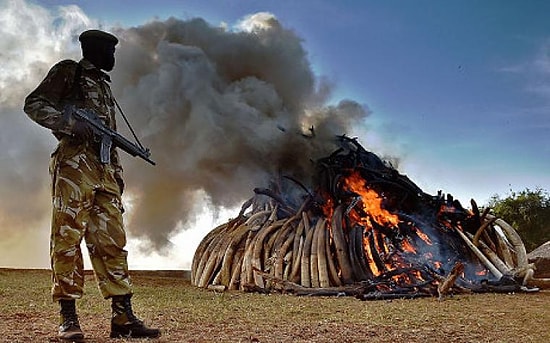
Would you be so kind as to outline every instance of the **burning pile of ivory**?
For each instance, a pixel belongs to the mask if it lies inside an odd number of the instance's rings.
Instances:
[[[492,215],[489,208],[481,212],[472,199],[472,209],[465,209],[451,196],[426,194],[410,180],[374,154],[365,150],[356,140],[339,136],[340,148],[331,155],[318,161],[314,187],[310,189],[292,178],[283,178],[269,189],[255,189],[255,195],[243,205],[237,217],[215,228],[202,240],[195,253],[192,265],[191,282],[198,287],[266,292],[277,291],[299,294],[352,295],[365,299],[390,297],[443,296],[450,292],[518,291],[528,289],[524,286],[533,277],[533,266],[528,264],[524,245],[516,230],[503,220]]]

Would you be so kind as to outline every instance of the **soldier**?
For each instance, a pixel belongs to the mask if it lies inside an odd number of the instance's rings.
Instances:
[[[98,30],[87,30],[79,36],[83,57],[80,61],[64,60],[54,65],[45,78],[25,100],[24,110],[31,119],[52,131],[58,141],[58,146],[51,155],[50,172],[52,179],[52,201],[53,207],[50,248],[53,288],[52,292],[53,300],[60,303],[60,316],[59,339],[78,340],[84,338],[76,312],[75,300],[82,298],[84,285],[83,262],[80,246],[81,240],[85,240],[99,288],[104,298],[112,300],[111,337],[160,337],[160,330],[147,327],[134,315],[131,304],[132,286],[127,264],[126,237],[123,225],[121,196],[124,189],[123,172],[116,149],[112,148],[109,163],[101,163],[99,159],[99,144],[93,136],[92,129],[87,122],[74,119],[69,109],[74,106],[94,110],[106,126],[116,131],[115,114],[115,102],[109,85],[110,79],[107,73],[113,69],[115,62],[114,52],[119,39],[109,33]]]

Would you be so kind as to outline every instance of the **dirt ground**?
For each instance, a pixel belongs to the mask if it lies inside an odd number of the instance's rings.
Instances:
[[[133,272],[136,293],[133,300],[136,314],[148,324],[161,328],[163,335],[156,342],[416,342],[550,342],[550,291],[525,294],[493,294],[459,295],[441,302],[434,298],[366,302],[350,297],[301,297],[277,294],[266,295],[237,292],[221,293],[192,287],[183,277],[160,272]],[[49,270],[26,270],[0,269],[0,342],[57,342],[57,304],[52,303],[49,294]],[[86,336],[85,342],[142,342],[147,340],[109,339],[110,305],[99,296],[93,276],[87,276],[86,296],[77,304],[82,328]]]

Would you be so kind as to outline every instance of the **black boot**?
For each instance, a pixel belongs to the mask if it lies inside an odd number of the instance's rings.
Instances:
[[[134,315],[131,304],[131,294],[121,296],[112,296],[112,310],[111,329],[110,338],[117,338],[126,337],[131,338],[155,338],[160,336],[160,330],[148,327]]]
[[[75,300],[59,300],[60,308],[60,323],[58,335],[60,339],[76,341],[81,340],[85,337],[84,336],[79,324],[78,317],[76,313],[76,307]]]

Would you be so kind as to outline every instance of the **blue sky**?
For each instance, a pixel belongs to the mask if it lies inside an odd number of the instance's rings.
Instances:
[[[10,6],[10,1],[0,0],[0,8],[10,9],[0,12],[0,33],[9,39],[0,41],[0,88],[11,85],[0,92],[0,113],[13,123],[13,130],[3,130],[0,139],[5,148],[0,157],[4,169],[0,172],[0,191],[11,196],[0,200],[0,232],[8,233],[0,248],[7,252],[0,257],[0,266],[21,265],[31,267],[46,267],[48,230],[24,231],[18,226],[30,224],[21,218],[38,217],[34,226],[48,227],[49,209],[46,167],[23,181],[17,170],[35,170],[36,165],[47,166],[47,153],[53,144],[50,135],[22,120],[20,101],[38,79],[36,71],[29,77],[36,60],[52,63],[68,56],[52,42],[46,44],[42,41],[54,37],[40,31],[41,26],[55,25],[61,6],[77,5],[88,18],[106,28],[139,26],[153,19],[165,19],[171,16],[185,20],[200,16],[213,26],[235,27],[245,16],[259,12],[273,13],[284,27],[292,30],[301,37],[313,70],[319,79],[326,78],[333,84],[332,102],[350,98],[372,111],[358,137],[365,147],[381,155],[397,157],[399,171],[406,174],[426,192],[434,194],[439,190],[452,194],[468,207],[471,197],[483,206],[493,194],[507,195],[507,191],[540,188],[550,191],[550,19],[550,2],[541,0],[519,1],[468,0],[454,1],[418,0],[414,1],[242,0],[121,1],[111,0],[78,1],[16,0],[17,6]],[[165,256],[138,253],[131,268],[147,268],[147,261],[159,261],[155,266],[188,267],[193,248],[215,223],[209,222],[200,230],[183,230],[172,237],[175,247],[172,255]],[[18,191],[39,190],[39,204],[22,214],[18,204],[30,199],[13,191],[15,186]],[[24,22],[19,11],[40,14],[33,22],[11,23],[10,15]],[[36,25],[29,31],[38,36],[17,40],[14,32]],[[19,64],[29,66],[26,71],[17,70],[19,56],[24,56]],[[28,259],[27,251],[35,251],[37,256]],[[186,261],[177,266],[172,265],[174,260]],[[42,148],[36,149],[27,146],[37,143]],[[41,49],[49,52],[48,56],[40,56]],[[138,244],[130,239],[131,251]],[[35,156],[36,164],[25,158]],[[224,217],[235,216],[230,210]],[[4,168],[6,162],[15,168]]]
[[[493,194],[505,194],[509,189],[550,188],[550,23],[547,16],[550,11],[550,1],[321,1],[204,1],[76,1],[87,15],[108,25],[117,24],[124,26],[139,25],[155,17],[162,19],[172,16],[184,19],[202,17],[214,26],[224,22],[231,26],[248,14],[263,11],[272,12],[285,27],[292,29],[302,38],[315,72],[335,83],[334,100],[349,98],[366,105],[373,113],[368,124],[372,130],[361,140],[376,152],[395,155],[401,159],[400,170],[406,173],[423,188],[432,193],[440,189],[456,195],[466,203],[472,197],[482,204]],[[67,1],[40,1],[43,5],[67,4]]]

